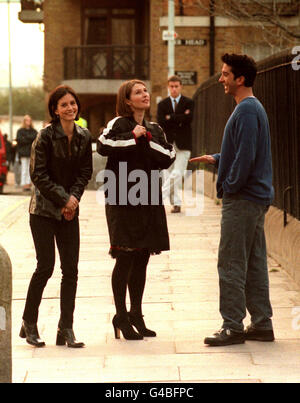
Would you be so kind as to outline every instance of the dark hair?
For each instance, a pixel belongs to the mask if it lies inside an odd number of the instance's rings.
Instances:
[[[133,79],[123,83],[119,89],[117,97],[116,110],[117,116],[119,116],[128,117],[133,115],[133,112],[129,104],[125,101],[130,99],[131,92],[134,85],[137,84],[141,84],[145,86],[146,86],[144,82],[138,79]]]
[[[231,54],[225,53],[221,58],[222,61],[230,67],[235,79],[244,75],[245,81],[244,83],[245,87],[252,87],[254,83],[257,72],[257,67],[255,62],[253,58],[246,55]]]
[[[68,94],[71,94],[74,98],[78,107],[78,111],[75,120],[78,120],[80,115],[80,103],[77,95],[74,90],[70,87],[66,85],[60,85],[54,89],[50,94],[48,104],[48,108],[51,118],[51,119],[50,123],[54,123],[59,121],[59,117],[57,116],[55,112],[57,108],[58,102],[62,97]]]
[[[180,77],[176,75],[173,75],[168,78],[168,83],[171,82],[179,82],[182,86],[182,81]]]

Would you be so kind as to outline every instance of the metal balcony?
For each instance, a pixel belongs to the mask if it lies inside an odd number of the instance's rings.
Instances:
[[[128,46],[110,45],[84,45],[86,46],[70,47],[64,48],[64,80],[85,79],[126,79],[137,78],[145,80],[149,79],[149,65],[150,47],[143,45]]]

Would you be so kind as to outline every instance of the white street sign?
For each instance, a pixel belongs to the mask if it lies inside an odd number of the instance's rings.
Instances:
[[[163,30],[162,34],[162,38],[164,41],[175,40],[178,36],[178,35],[175,31]]]

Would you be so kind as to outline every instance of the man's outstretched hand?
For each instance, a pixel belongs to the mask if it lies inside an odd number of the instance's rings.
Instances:
[[[210,155],[202,155],[204,156],[195,157],[190,159],[189,162],[193,162],[192,163],[196,162],[200,162],[210,164],[215,164],[216,162],[215,158]]]

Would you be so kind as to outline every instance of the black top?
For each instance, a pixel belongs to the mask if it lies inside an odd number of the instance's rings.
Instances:
[[[17,132],[17,150],[19,154],[20,157],[30,157],[31,149],[32,144],[36,137],[37,133],[37,131],[33,128],[25,129],[27,128],[20,128]]]
[[[158,104],[157,115],[157,120],[160,126],[162,127],[166,134],[168,142],[172,144],[175,142],[176,146],[181,150],[192,150],[192,132],[191,123],[193,118],[193,114],[194,104],[193,100],[182,95],[176,107],[175,113],[172,104],[170,97],[165,98]],[[170,115],[170,119],[166,119],[166,115]]]

